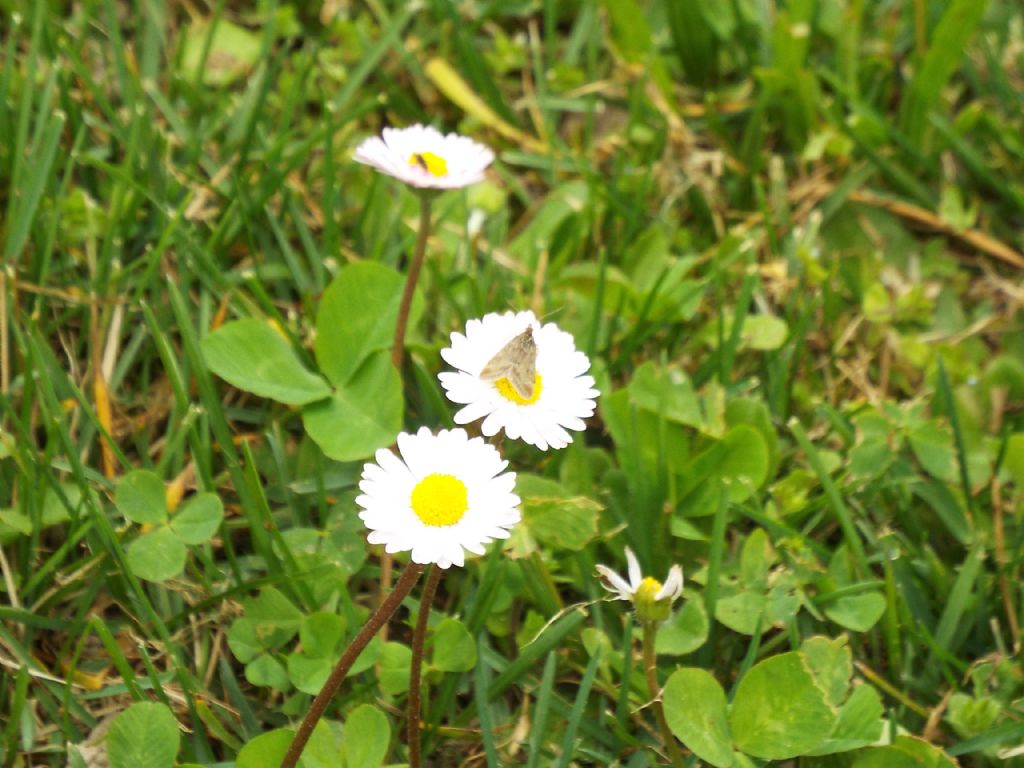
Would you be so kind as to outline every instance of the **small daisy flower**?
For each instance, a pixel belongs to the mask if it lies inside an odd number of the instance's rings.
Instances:
[[[363,510],[358,514],[369,530],[368,543],[383,544],[388,553],[411,551],[411,559],[418,564],[434,563],[445,569],[453,565],[464,566],[464,550],[480,555],[484,553],[484,545],[495,539],[509,538],[508,529],[520,520],[519,497],[513,492],[516,474],[504,471],[508,464],[493,446],[486,444],[481,437],[470,439],[464,429],[441,430],[436,436],[424,427],[415,434],[402,433],[396,438],[401,458],[385,448],[376,452],[376,463],[365,464],[359,486],[361,493],[355,501]]]
[[[483,418],[481,432],[489,437],[503,429],[508,438],[523,440],[543,450],[563,448],[573,440],[568,430],[585,430],[584,419],[593,415],[599,391],[594,388],[595,379],[586,373],[591,365],[587,356],[576,349],[572,336],[558,328],[554,323],[540,324],[532,312],[493,313],[467,323],[465,334],[455,332],[451,333],[451,346],[441,351],[442,358],[457,371],[438,374],[449,400],[465,406],[454,415],[455,423],[464,424]],[[480,375],[485,369],[492,368],[496,356],[503,354],[532,328],[532,340],[529,344],[530,363],[535,363],[532,390],[527,396],[505,376],[491,378]]]
[[[494,153],[486,147],[468,138],[455,133],[444,135],[434,128],[417,124],[406,128],[384,128],[381,137],[366,138],[356,149],[353,157],[358,162],[369,165],[414,187],[422,188],[455,189],[482,181],[486,169],[494,159]]]
[[[651,577],[643,577],[637,560],[631,548],[625,547],[629,580],[624,579],[610,568],[601,564],[596,565],[596,569],[603,579],[602,584],[608,591],[615,593],[615,598],[632,602],[638,617],[642,622],[659,622],[667,620],[670,614],[672,604],[683,592],[683,574],[680,565],[672,565],[664,584]]]

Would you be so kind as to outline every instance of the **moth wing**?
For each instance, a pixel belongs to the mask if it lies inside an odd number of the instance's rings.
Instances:
[[[509,382],[522,399],[529,400],[533,396],[536,373],[536,354],[534,349],[533,354],[527,354],[520,363],[512,366],[505,375]]]
[[[487,363],[481,371],[480,377],[486,380],[495,380],[507,376],[509,370],[520,363],[525,350],[525,345],[528,343],[534,347],[532,337],[532,333],[529,328],[526,332],[515,337],[504,345]]]
[[[492,357],[480,372],[480,378],[489,381],[497,380],[507,375],[509,371],[513,366],[514,362],[512,353],[510,349],[510,345],[507,345]]]
[[[529,400],[533,394],[536,371],[536,345],[532,333],[532,327],[528,329],[510,341],[491,358],[481,371],[480,376],[483,380],[492,381],[505,377],[521,397]]]

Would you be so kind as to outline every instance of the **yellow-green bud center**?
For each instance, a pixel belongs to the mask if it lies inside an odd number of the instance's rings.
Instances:
[[[637,617],[642,622],[661,622],[667,620],[671,613],[671,599],[665,598],[659,600],[655,597],[662,588],[662,583],[651,577],[644,577],[634,595],[633,602]]]

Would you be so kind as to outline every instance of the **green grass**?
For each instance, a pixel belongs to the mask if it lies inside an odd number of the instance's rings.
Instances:
[[[544,453],[506,439],[502,449],[516,471],[548,479],[557,501],[533,504],[511,544],[444,576],[431,624],[456,616],[478,658],[473,670],[427,671],[425,747],[441,765],[656,765],[663,758],[633,626],[620,603],[604,603],[593,565],[622,567],[625,544],[658,579],[676,562],[687,571],[687,605],[658,661],[661,684],[679,666],[706,668],[733,697],[745,672],[817,635],[847,637],[857,678],[878,689],[891,727],[920,735],[968,766],[1000,765],[1000,751],[1024,742],[1020,637],[1024,475],[1024,235],[1024,11],[1012,2],[797,0],[775,4],[690,1],[341,3],[0,0],[0,639],[0,766],[68,765],[67,751],[135,701],[165,702],[183,727],[178,761],[231,766],[243,744],[300,718],[311,698],[286,678],[279,691],[239,659],[235,626],[274,593],[299,617],[328,611],[353,635],[375,598],[379,558],[368,550],[353,504],[362,461],[334,462],[305,434],[299,410],[234,389],[210,371],[200,343],[215,327],[243,317],[270,320],[310,370],[320,297],[344,266],[367,259],[404,272],[413,251],[418,204],[412,192],[350,160],[355,143],[385,126],[427,122],[486,142],[499,155],[486,184],[438,197],[421,287],[426,311],[410,333],[403,383],[403,428],[450,426],[453,412],[436,379],[449,333],[487,312],[529,308],[567,329],[590,356],[601,393],[597,414],[569,449]],[[177,493],[216,492],[226,516],[214,540],[191,547],[181,577],[154,583],[134,576],[125,555],[143,532],[114,506],[117,480],[136,468],[152,469]],[[337,722],[365,702],[386,712],[392,733],[385,763],[404,761],[403,690],[383,681],[392,644],[374,666],[346,682],[330,713]],[[536,520],[549,505],[582,528],[561,538]],[[391,643],[408,645],[415,602],[391,623]],[[865,753],[799,758],[799,765],[854,765]],[[302,650],[290,635],[267,657],[282,665]],[[467,236],[471,211],[486,214],[478,237]]]

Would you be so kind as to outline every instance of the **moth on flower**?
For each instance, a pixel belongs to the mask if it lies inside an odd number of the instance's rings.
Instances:
[[[441,351],[442,358],[456,370],[438,374],[449,400],[464,406],[454,416],[455,423],[464,424],[483,419],[480,431],[489,438],[502,429],[510,439],[521,439],[543,450],[563,448],[573,440],[569,430],[582,431],[586,426],[584,419],[593,415],[599,391],[594,388],[595,379],[587,375],[591,363],[585,354],[576,349],[573,337],[553,323],[540,323],[531,311],[492,313],[468,322],[464,333],[451,333],[451,346]]]
[[[487,381],[496,382],[505,378],[522,400],[530,400],[533,396],[535,385],[537,349],[533,334],[532,323],[520,334],[514,338],[494,355],[481,371],[480,377]]]
[[[643,622],[659,622],[667,620],[671,612],[671,606],[683,592],[683,575],[681,565],[672,565],[664,584],[651,577],[643,577],[638,560],[630,548],[624,547],[629,579],[628,581],[607,566],[600,564],[595,566],[602,579],[602,587],[615,594],[615,599],[627,600],[633,603],[638,619]]]
[[[396,439],[400,456],[384,449],[376,451],[376,462],[364,465],[356,504],[363,509],[358,515],[370,531],[368,543],[383,544],[388,553],[411,551],[411,561],[421,564],[435,563],[442,568],[464,565],[465,551],[479,555],[484,553],[484,545],[492,540],[508,538],[510,528],[520,520],[520,499],[514,492],[516,474],[504,471],[508,464],[495,449],[478,437],[470,439],[464,429],[442,430],[435,435],[423,427],[416,434],[400,433]]]
[[[353,158],[358,162],[371,166],[416,188],[457,189],[482,181],[487,167],[494,161],[494,153],[488,148],[468,138],[455,133],[444,135],[432,127],[417,124],[406,128],[384,128],[381,137],[368,137],[356,148]]]

